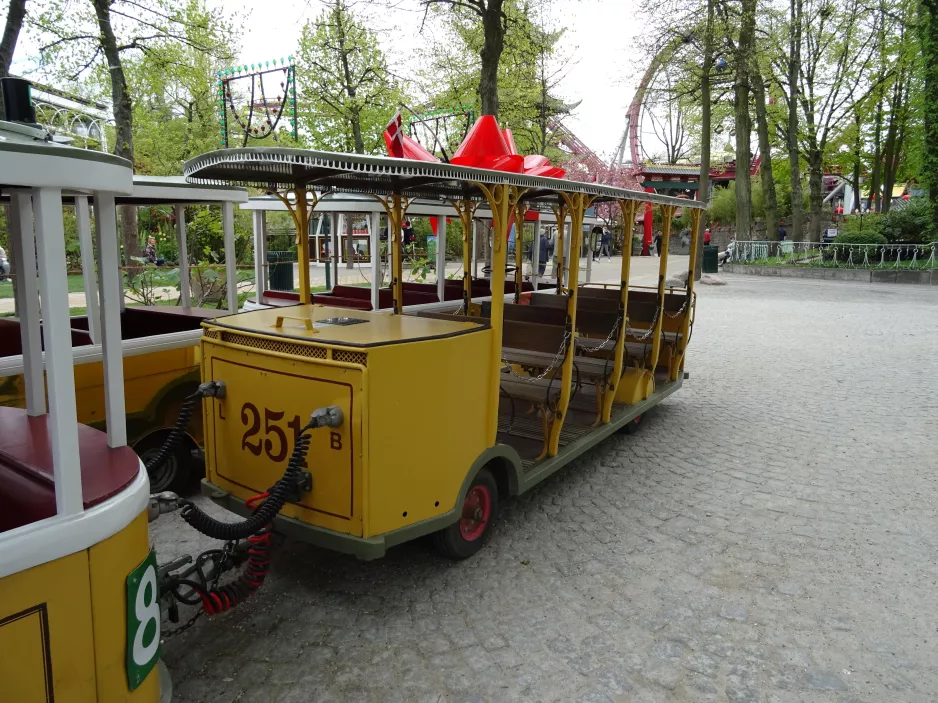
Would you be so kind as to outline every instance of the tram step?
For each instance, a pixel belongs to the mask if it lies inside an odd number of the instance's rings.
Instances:
[[[520,415],[516,414],[514,418],[504,414],[499,417],[498,434],[504,436],[513,436],[540,441],[544,438],[542,421],[539,415]],[[583,437],[593,429],[592,426],[565,424],[561,431],[559,445],[564,446]]]

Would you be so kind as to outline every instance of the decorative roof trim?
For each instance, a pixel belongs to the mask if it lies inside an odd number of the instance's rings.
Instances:
[[[249,147],[212,151],[185,162],[183,172],[188,182],[209,185],[239,185],[272,190],[306,186],[324,192],[392,194],[396,192],[406,196],[436,199],[468,198],[478,200],[485,199],[476,184],[516,186],[528,190],[527,199],[540,199],[562,193],[582,193],[595,196],[601,201],[628,199],[693,208],[705,208],[705,203],[640,191],[575,181],[526,175],[433,162],[287,148]],[[316,170],[315,174],[303,173],[302,169]]]

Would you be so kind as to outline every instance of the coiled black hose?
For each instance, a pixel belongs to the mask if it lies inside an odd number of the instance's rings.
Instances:
[[[249,518],[239,522],[230,523],[219,521],[204,512],[190,501],[184,500],[179,501],[181,517],[191,526],[206,536],[225,541],[231,541],[249,538],[271,523],[286,502],[288,497],[300,487],[303,480],[302,468],[311,440],[308,431],[317,426],[312,420],[297,435],[292,453],[284,474],[269,490],[266,499]]]
[[[194,409],[203,396],[202,389],[188,396],[184,400],[176,421],[167,438],[155,456],[150,459],[145,465],[148,474],[152,474],[156,469],[162,466],[174,451],[185,434]]]
[[[155,456],[144,465],[149,474],[161,467],[176,449],[180,441],[184,437],[196,405],[202,398],[207,397],[225,398],[225,384],[221,381],[209,381],[199,385],[198,390],[185,398],[175,423],[166,439]]]

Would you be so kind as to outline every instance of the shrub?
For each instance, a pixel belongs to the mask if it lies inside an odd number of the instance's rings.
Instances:
[[[882,216],[882,223],[881,232],[889,243],[928,243],[934,240],[935,234],[931,229],[931,205],[926,198],[912,198],[902,209],[891,209],[886,215]]]
[[[862,215],[850,215],[845,217],[839,228],[841,234],[860,232],[865,233],[871,232],[877,234],[881,233],[882,223],[883,218],[878,214],[873,212]]]
[[[834,238],[833,242],[839,244],[886,244],[887,240],[885,236],[873,230],[865,229],[862,231],[843,231]]]
[[[864,231],[842,232],[833,240],[833,244],[848,245],[852,244],[873,245],[882,245],[887,243],[886,238],[877,232],[867,229],[864,224]],[[882,251],[878,246],[871,246],[851,250],[854,264],[859,264],[865,259],[871,262],[879,261]],[[850,255],[849,250],[831,246],[822,249],[822,259],[826,261],[834,260],[836,255],[836,260],[842,262],[846,261]]]

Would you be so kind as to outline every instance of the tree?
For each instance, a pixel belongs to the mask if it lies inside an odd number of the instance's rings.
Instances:
[[[133,99],[128,84],[124,66],[124,57],[144,54],[167,42],[185,43],[208,55],[222,57],[226,52],[219,46],[193,41],[187,34],[189,4],[181,9],[170,0],[90,0],[89,5],[77,6],[67,0],[48,0],[43,9],[31,22],[45,42],[39,49],[45,66],[55,68],[60,78],[73,83],[92,72],[109,88],[115,125],[114,153],[134,163]],[[120,215],[125,264],[129,265],[140,252],[135,208],[122,207]],[[200,14],[204,23],[212,16],[207,10]]]
[[[789,155],[791,206],[791,233],[793,241],[801,241],[803,237],[803,217],[799,135],[799,79],[801,72],[801,33],[803,18],[803,0],[790,0],[789,56],[787,64],[788,91],[785,95],[788,109],[787,136]]]
[[[391,74],[375,34],[364,26],[343,0],[331,0],[328,8],[303,28],[297,53],[299,72],[303,79],[299,84],[300,123],[315,148],[358,153],[373,153],[383,148],[382,133],[388,121],[400,104],[403,96],[396,80]]]
[[[25,16],[25,6],[26,0],[9,0],[9,5],[3,33],[0,39],[0,79],[8,76],[19,34],[21,30]],[[0,99],[0,120],[5,118],[5,108]]]
[[[875,53],[876,32],[869,32],[861,19],[863,8],[858,0],[847,0],[839,6],[828,0],[807,0],[807,14],[802,30],[804,37],[798,96],[804,119],[802,143],[809,164],[810,220],[809,241],[819,241],[821,232],[822,184],[824,160],[827,149],[851,119],[855,105],[865,99],[872,89],[872,84],[864,80]]]
[[[779,220],[775,182],[772,166],[772,145],[770,139],[766,103],[766,89],[759,66],[754,62],[751,74],[760,157],[760,173],[764,206],[764,220],[766,228],[766,238],[773,240],[777,238]]]
[[[506,0],[420,0],[427,11],[431,5],[448,6],[456,13],[468,12],[476,17],[482,28],[483,40],[479,54],[481,62],[479,74],[478,93],[481,105],[481,114],[499,117],[499,84],[498,77],[500,60],[504,49],[508,16],[504,10]]]
[[[568,104],[555,94],[566,70],[567,60],[558,48],[564,29],[544,26],[534,20],[532,7],[506,0],[504,8],[511,31],[506,35],[497,77],[499,94],[499,123],[513,131],[517,148],[523,153],[541,153],[555,161],[565,153],[556,148],[557,138],[550,127],[555,119],[571,113],[576,106]],[[430,96],[429,105],[432,109],[448,109],[466,106],[484,113],[476,89],[479,74],[478,55],[485,41],[483,30],[474,16],[467,12],[447,14],[444,27],[447,31],[446,40],[431,46],[426,69],[420,73],[421,82]]]
[[[217,72],[232,63],[233,28],[223,21],[205,14],[205,7],[195,0],[188,0],[185,33],[191,43],[167,40],[152,44],[145,53],[123,59],[129,90],[133,96],[133,123],[135,168],[140,173],[156,175],[173,175],[181,173],[183,163],[190,158],[219,147],[219,141]],[[196,49],[193,45],[209,44],[219,47],[219,54],[228,54],[220,59]]]
[[[923,109],[923,133],[922,175],[928,190],[931,212],[932,233],[938,233],[938,0],[921,0],[919,7],[919,36],[922,59],[924,85],[922,93]]]
[[[751,205],[752,195],[750,179],[750,166],[752,159],[750,138],[752,129],[749,104],[750,92],[750,74],[754,57],[756,0],[741,0],[741,15],[739,35],[735,53],[736,74],[734,90],[734,103],[736,140],[736,237],[740,240],[749,239],[751,235]]]
[[[713,63],[714,0],[707,0],[706,20],[704,25],[703,56],[700,78],[701,112],[701,153],[700,162],[698,199],[706,201],[709,197],[709,177],[711,154],[711,74]],[[702,274],[703,247],[698,245],[696,260],[694,264],[694,279],[699,280]],[[699,244],[703,243],[703,230],[707,226],[706,217],[702,216],[699,223],[697,235]]]

